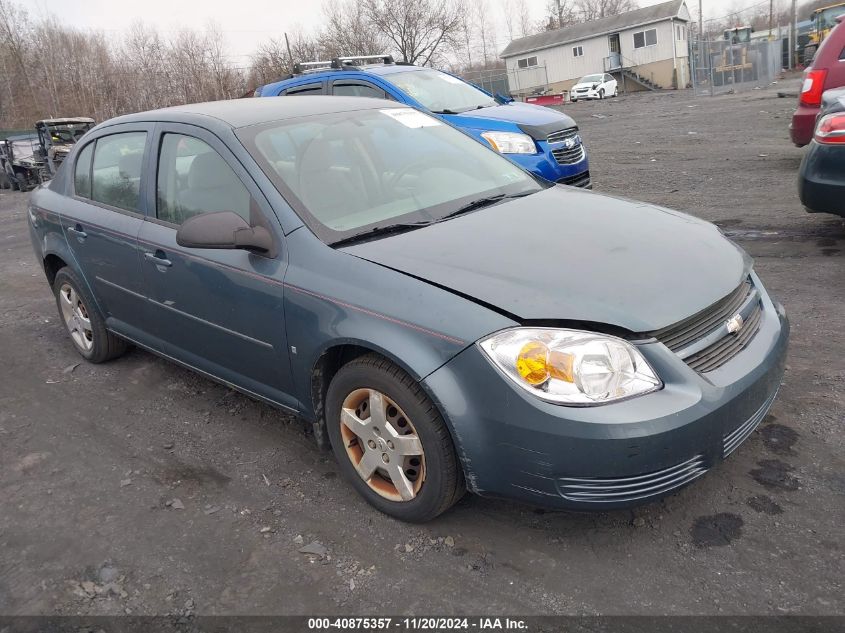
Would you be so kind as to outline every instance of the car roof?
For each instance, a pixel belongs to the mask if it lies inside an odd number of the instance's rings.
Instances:
[[[290,76],[275,82],[264,85],[261,89],[269,88],[277,89],[289,84],[298,83],[309,83],[305,80],[320,80],[329,77],[341,77],[353,73],[369,74],[381,76],[397,73],[430,70],[437,70],[429,67],[422,67],[409,64],[398,63],[396,64],[385,64],[354,66],[337,69],[328,68],[324,70],[309,72]]]
[[[292,98],[244,98],[183,105],[121,116],[105,122],[97,128],[126,123],[153,122],[172,122],[194,124],[211,129],[220,127],[237,128],[313,115],[381,108],[400,108],[409,107],[394,101],[360,97],[345,97],[317,95]]]

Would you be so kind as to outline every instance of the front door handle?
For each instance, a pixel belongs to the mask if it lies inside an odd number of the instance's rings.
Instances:
[[[145,252],[144,255],[146,259],[157,266],[169,267],[172,266],[172,262],[166,258],[166,254],[161,250],[159,249],[154,252]]]
[[[67,230],[81,240],[87,239],[87,233],[83,229],[82,225],[78,223],[73,227],[68,227]]]

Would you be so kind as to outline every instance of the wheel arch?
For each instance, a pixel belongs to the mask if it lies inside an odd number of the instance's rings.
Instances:
[[[410,366],[386,349],[366,341],[351,340],[341,342],[335,341],[322,350],[313,364],[310,376],[310,402],[312,409],[312,420],[315,439],[321,448],[329,448],[325,414],[325,401],[328,388],[333,378],[342,367],[355,359],[368,354],[375,354],[396,365],[416,381],[439,410],[439,406],[422,379],[423,377]],[[448,418],[440,411],[445,420]]]

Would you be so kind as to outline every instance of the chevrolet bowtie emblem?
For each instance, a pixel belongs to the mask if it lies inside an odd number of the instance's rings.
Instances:
[[[744,323],[744,318],[738,313],[732,317],[725,323],[728,333],[734,334],[741,329]]]

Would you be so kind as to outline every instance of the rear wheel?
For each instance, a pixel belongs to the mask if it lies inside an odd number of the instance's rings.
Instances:
[[[326,401],[326,419],[332,447],[341,469],[356,490],[373,506],[385,513],[405,521],[420,522],[431,520],[452,506],[465,493],[463,478],[450,434],[440,414],[416,382],[401,369],[377,355],[366,355],[342,367],[330,384]]]
[[[62,268],[56,275],[53,287],[60,316],[65,324],[72,342],[81,356],[93,363],[100,363],[120,356],[128,349],[128,343],[107,330],[103,319],[97,310],[93,300],[86,288],[69,268]]]

